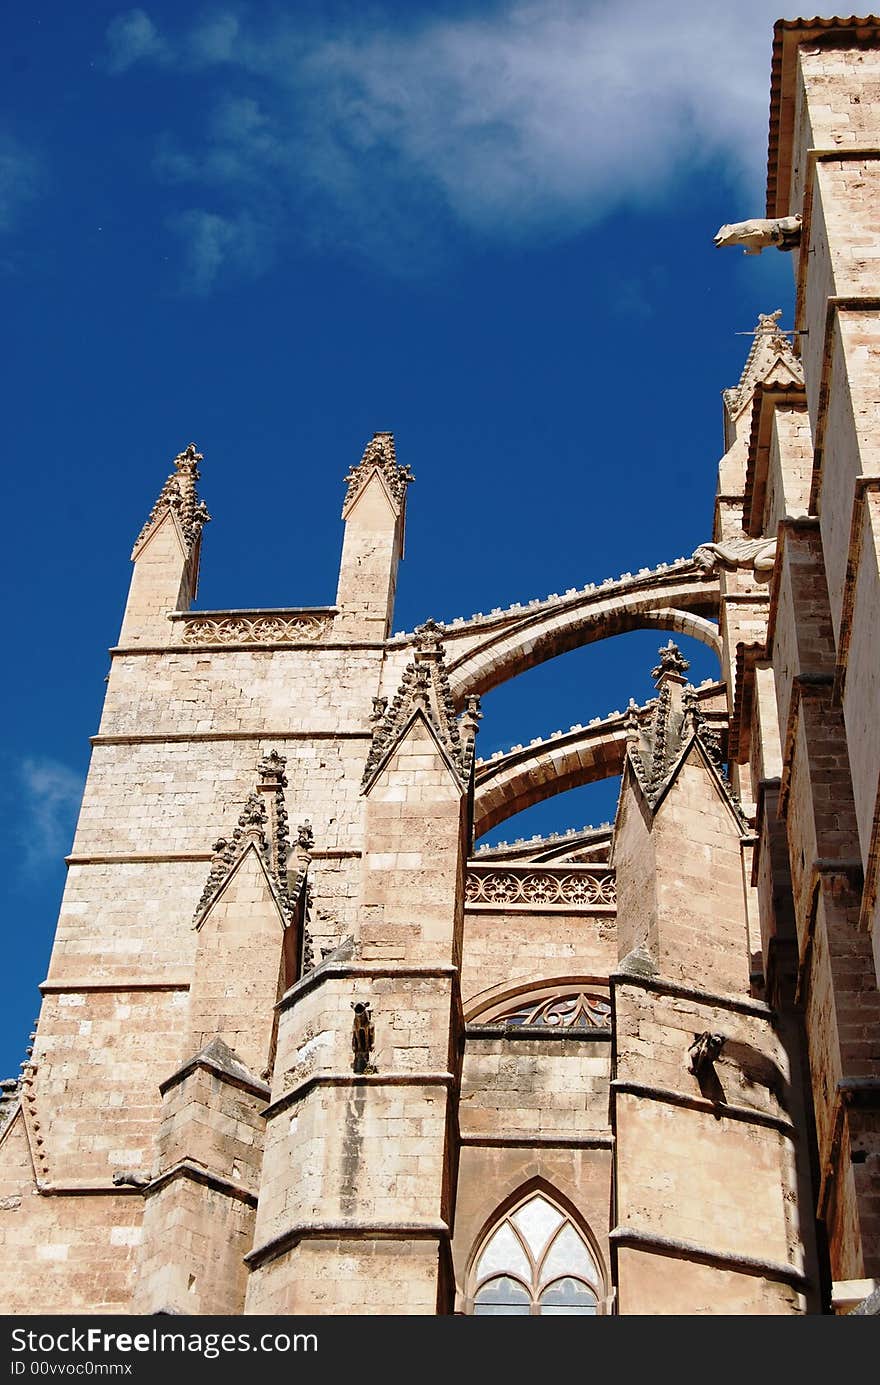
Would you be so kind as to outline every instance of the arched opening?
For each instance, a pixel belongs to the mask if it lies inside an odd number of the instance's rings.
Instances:
[[[518,803],[508,784],[503,790],[507,796],[493,825],[484,831],[484,823],[496,816],[484,818],[481,803],[475,816],[475,840],[483,848],[516,841],[561,836],[571,829],[606,826],[610,832],[615,819],[620,789],[621,775],[617,773],[569,789],[561,781],[558,788],[551,782],[545,786],[549,793],[517,812],[508,812]],[[538,791],[533,782],[530,786],[533,793]]]
[[[533,1028],[565,1030],[604,1029],[610,1025],[611,1007],[607,984],[588,980],[564,979],[498,995],[478,1006],[469,1016],[468,1023],[480,1026],[500,1026],[518,1029]]]
[[[668,631],[674,636],[683,635],[703,643],[720,658],[720,639],[717,626],[718,593],[715,581],[708,588],[700,574],[690,573],[674,589],[636,590],[618,593],[605,599],[595,593],[574,602],[516,616],[501,613],[475,630],[472,625],[449,631],[445,644],[452,695],[459,706],[467,694],[484,693],[557,656],[625,632],[642,631]]]
[[[474,815],[475,838],[484,842],[557,832],[614,819],[626,744],[625,714],[631,697],[642,708],[658,696],[651,669],[658,663],[657,632],[630,632],[572,652],[514,678],[484,698],[482,722],[478,739]],[[689,665],[686,676],[698,689],[701,705],[710,717],[723,716],[724,697],[714,653],[693,638],[679,637],[680,648]]]
[[[595,1246],[580,1222],[544,1185],[532,1188],[508,1205],[497,1217],[477,1243],[468,1275],[467,1312],[477,1316],[513,1316],[598,1315],[604,1294],[604,1278]]]

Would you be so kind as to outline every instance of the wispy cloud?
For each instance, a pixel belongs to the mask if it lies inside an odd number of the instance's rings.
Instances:
[[[273,234],[245,211],[228,216],[202,209],[189,209],[169,219],[168,226],[183,241],[184,253],[183,287],[198,295],[206,294],[212,287],[218,275],[225,270],[234,270],[248,277],[257,275],[270,264],[273,254]]]
[[[83,790],[82,777],[62,763],[50,758],[28,758],[19,765],[18,775],[23,797],[20,821],[24,867],[31,874],[46,866],[58,863],[59,858],[68,850],[72,839],[76,816]]]
[[[105,61],[109,71],[116,75],[124,73],[136,63],[142,61],[165,63],[171,59],[171,50],[148,15],[141,9],[134,9],[113,18],[107,28]]]
[[[174,62],[203,84],[206,113],[200,143],[185,148],[166,132],[154,165],[161,176],[226,199],[225,207],[200,211],[188,223],[204,259],[214,255],[218,272],[237,261],[222,250],[224,229],[203,219],[212,213],[228,222],[230,201],[242,211],[260,201],[265,225],[278,240],[293,234],[316,246],[341,245],[385,260],[405,259],[440,236],[461,235],[511,243],[575,234],[622,208],[645,208],[673,195],[685,174],[726,179],[757,210],[766,140],[770,38],[779,0],[681,0],[667,7],[641,0],[623,6],[605,0],[508,0],[448,15],[316,27],[289,15],[266,20],[221,8],[174,36],[161,34],[143,9],[116,17],[107,33],[111,69],[122,73],[136,61]],[[214,86],[222,70],[222,95]]]
[[[43,167],[41,158],[19,139],[7,132],[0,131],[0,233],[14,229],[27,205],[39,195],[43,179]]]

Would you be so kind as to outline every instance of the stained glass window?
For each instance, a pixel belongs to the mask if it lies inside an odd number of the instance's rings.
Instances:
[[[480,1315],[596,1315],[602,1280],[596,1261],[585,1239],[571,1219],[542,1193],[533,1193],[509,1211],[487,1236],[475,1260],[472,1275],[473,1314]]]

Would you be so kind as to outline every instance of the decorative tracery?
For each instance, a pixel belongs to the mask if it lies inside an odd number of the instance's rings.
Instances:
[[[608,1029],[611,1022],[611,1007],[606,988],[602,994],[595,991],[587,981],[577,984],[560,982],[555,984],[546,984],[539,989],[534,988],[493,1004],[471,1018],[471,1022],[479,1025],[578,1030],[595,1028]]]
[[[595,1257],[571,1217],[542,1193],[536,1191],[519,1203],[492,1228],[475,1257],[471,1278],[471,1311],[475,1315],[597,1315],[602,1279]]]
[[[610,1022],[611,1007],[607,999],[579,992],[545,998],[537,1003],[531,1002],[495,1016],[493,1022],[513,1026],[538,1026],[569,1029],[576,1028],[607,1027]]]

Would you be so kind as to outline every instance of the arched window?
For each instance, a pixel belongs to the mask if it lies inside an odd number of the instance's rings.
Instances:
[[[474,1315],[597,1315],[602,1277],[586,1240],[571,1218],[541,1192],[534,1192],[512,1208],[490,1231],[475,1257],[471,1274],[471,1310]]]
[[[470,1023],[482,1026],[504,1026],[510,1028],[534,1028],[576,1031],[595,1029],[607,1030],[611,1023],[611,1006],[606,984],[594,981],[574,982],[559,981],[528,989],[487,1004],[469,1019]]]

